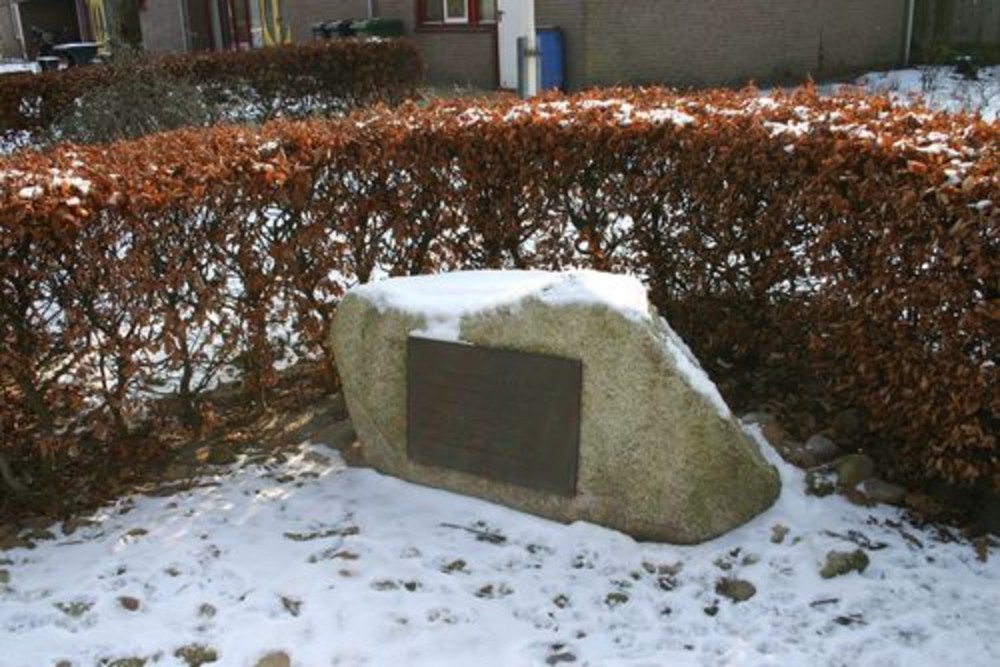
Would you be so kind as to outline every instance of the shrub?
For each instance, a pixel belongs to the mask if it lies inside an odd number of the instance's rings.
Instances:
[[[208,107],[198,87],[150,65],[149,61],[139,54],[126,52],[107,65],[106,80],[102,86],[86,91],[55,122],[49,133],[54,142],[97,143],[136,138],[148,134],[185,127],[207,125],[211,117]]]
[[[340,40],[307,45],[273,47],[249,51],[205,53],[163,56],[136,64],[132,79],[137,83],[145,77],[161,81],[183,81],[200,89],[214,115],[244,122],[262,122],[279,116],[293,117],[317,114],[336,115],[357,107],[379,102],[394,104],[414,95],[423,75],[422,63],[416,48],[407,42],[390,40],[376,41]],[[9,136],[25,133],[45,133],[60,119],[71,113],[77,100],[85,96],[92,101],[99,100],[103,88],[122,84],[123,68],[92,66],[38,74],[5,75],[0,91],[0,130]]]
[[[344,289],[376,277],[475,267],[561,268],[572,265],[635,273],[645,279],[655,303],[711,368],[747,367],[781,355],[795,387],[820,382],[842,404],[864,407],[870,415],[868,441],[902,479],[1000,483],[995,431],[998,404],[995,331],[998,272],[1000,179],[997,122],[893,107],[887,100],[861,97],[820,98],[810,89],[763,99],[754,91],[682,95],[651,89],[615,90],[527,103],[462,101],[364,111],[340,121],[274,122],[257,129],[226,127],[165,133],[107,148],[87,147],[16,156],[0,166],[0,370],[8,396],[0,413],[10,443],[24,443],[17,460],[30,462],[55,449],[45,424],[72,424],[109,438],[132,430],[144,396],[154,389],[174,390],[196,413],[199,394],[226,365],[239,361],[259,402],[264,403],[282,350],[321,357],[334,372],[325,334]]]

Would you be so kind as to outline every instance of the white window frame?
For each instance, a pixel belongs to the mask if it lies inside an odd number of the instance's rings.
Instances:
[[[449,8],[449,4],[448,0],[440,0],[443,4],[443,9],[444,23],[449,24],[463,24],[467,25],[470,23],[469,0],[463,0],[463,4],[464,12],[462,16],[458,17],[452,17],[448,15]],[[437,1],[435,0],[427,0],[430,1]]]

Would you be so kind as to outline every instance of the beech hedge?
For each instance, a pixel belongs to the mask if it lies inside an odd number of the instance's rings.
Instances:
[[[866,444],[882,455],[898,479],[1000,484],[996,437],[1000,190],[1000,123],[894,106],[887,100],[860,96],[820,97],[811,88],[762,98],[755,90],[681,95],[663,89],[625,89],[535,100],[453,101],[366,110],[341,120],[277,121],[258,128],[224,127],[173,132],[108,146],[64,147],[48,155],[25,153],[0,162],[0,430],[8,456],[24,468],[60,456],[64,441],[85,433],[94,447],[127,435],[148,417],[149,397],[159,392],[179,398],[192,424],[199,420],[203,391],[234,366],[262,405],[279,365],[295,354],[324,359],[331,385],[336,383],[335,360],[324,339],[339,298],[349,286],[379,278],[463,268],[589,268],[633,272],[647,282],[654,302],[711,368],[785,357],[801,383],[822,383],[840,404],[861,407],[869,414]]]

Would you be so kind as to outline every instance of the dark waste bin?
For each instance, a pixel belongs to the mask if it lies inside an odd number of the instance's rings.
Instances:
[[[371,18],[353,22],[352,28],[359,36],[385,38],[402,36],[404,33],[404,25],[402,21],[394,19]]]
[[[319,22],[311,25],[311,32],[315,41],[321,41],[330,39],[332,35],[330,33],[327,27],[327,22]]]
[[[98,52],[98,44],[91,42],[80,42],[63,44],[53,47],[53,53],[67,61],[69,67],[77,67],[92,64]]]
[[[353,19],[341,19],[327,22],[327,28],[331,33],[332,36],[339,37],[350,37],[356,34],[353,26],[356,21]]]
[[[56,56],[38,56],[37,61],[40,71],[53,71],[58,70],[62,60]]]
[[[561,29],[556,27],[541,27],[536,30],[538,48],[541,55],[541,71],[539,83],[540,90],[566,90],[565,44],[564,35]]]
[[[318,41],[354,36],[355,32],[353,26],[357,21],[354,19],[334,19],[313,24],[311,28],[314,39]]]

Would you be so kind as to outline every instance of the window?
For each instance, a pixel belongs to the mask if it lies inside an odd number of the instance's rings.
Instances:
[[[497,19],[497,0],[478,0],[478,5],[479,9],[478,16],[478,21],[481,23],[495,23]]]
[[[468,6],[468,0],[445,0],[444,5],[444,16],[445,22],[452,23],[469,23]]]
[[[419,3],[420,9],[420,24],[437,24],[475,26],[481,24],[492,24],[496,22],[497,14],[497,0],[424,0]]]

